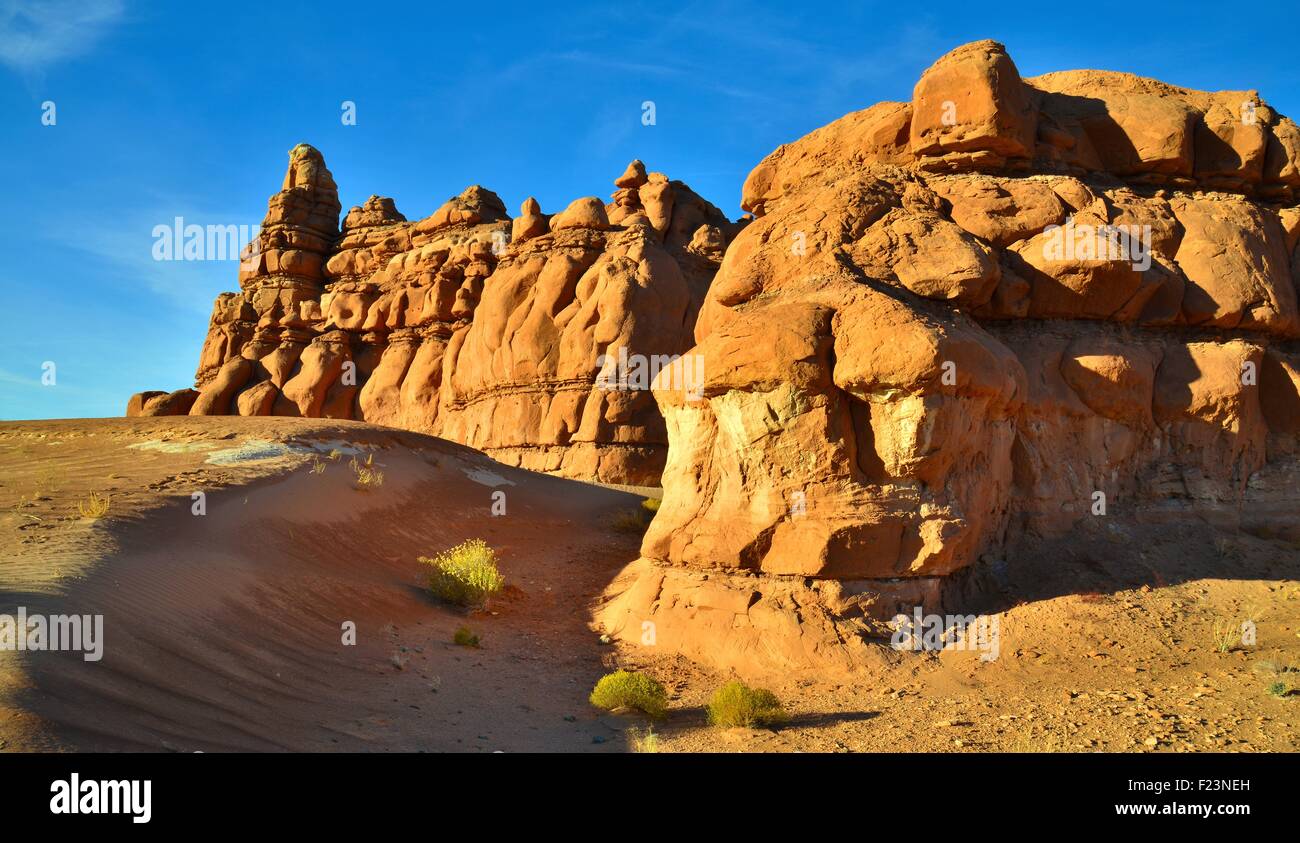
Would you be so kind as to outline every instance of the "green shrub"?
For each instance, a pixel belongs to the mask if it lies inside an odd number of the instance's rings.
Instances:
[[[588,700],[595,706],[607,710],[626,708],[637,709],[656,719],[665,716],[667,705],[667,694],[662,684],[647,675],[625,670],[619,670],[600,678]]]
[[[787,721],[788,717],[776,696],[769,690],[751,688],[739,681],[730,681],[716,691],[708,706],[708,717],[711,725],[725,728],[739,726],[748,727],[778,725]]]
[[[655,498],[646,498],[641,502],[642,507],[647,511],[651,513],[657,513],[661,504],[661,499]]]
[[[419,562],[433,569],[429,577],[429,588],[435,596],[447,602],[466,607],[479,607],[504,586],[504,579],[497,568],[495,551],[480,539],[472,539],[439,554],[435,558],[420,557]]]
[[[467,627],[462,626],[456,630],[453,636],[453,643],[460,646],[471,647],[478,647],[480,642],[480,638]]]
[[[1278,681],[1269,686],[1268,691],[1271,695],[1280,698],[1288,696],[1290,689],[1287,683],[1282,681]]]

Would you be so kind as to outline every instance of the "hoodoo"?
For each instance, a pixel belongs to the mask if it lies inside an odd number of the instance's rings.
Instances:
[[[258,240],[245,252],[239,276],[241,291],[217,297],[193,390],[139,393],[128,403],[128,415],[276,415],[352,419],[433,433],[477,448],[506,463],[562,475],[629,485],[658,485],[668,446],[665,425],[650,392],[597,383],[601,360],[629,355],[651,359],[681,354],[692,342],[692,328],[726,244],[739,227],[683,184],[632,161],[608,204],[594,197],[579,198],[558,214],[546,215],[530,197],[513,220],[496,194],[475,184],[425,218],[411,223],[388,198],[373,196],[338,222],[340,207],[335,183],[318,150],[302,143],[293,149],[282,190],[271,198]]]

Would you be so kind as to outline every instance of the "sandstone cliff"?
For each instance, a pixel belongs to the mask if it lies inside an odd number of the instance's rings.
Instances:
[[[850,115],[774,151],[748,175],[741,204],[757,217],[729,246],[696,325],[694,354],[703,357],[704,393],[694,397],[662,377],[654,386],[671,441],[662,503],[636,562],[613,588],[601,619],[612,632],[739,670],[860,663],[895,611],[943,604],[945,580],[982,557],[997,558],[1027,535],[1059,535],[1092,518],[1179,522],[1190,518],[1300,539],[1299,415],[1300,131],[1251,92],[1203,93],[1121,73],[1078,71],[1023,79],[1001,45],[988,41],[958,47],[922,74],[910,103],[883,103]]]
[[[610,204],[588,196],[549,216],[530,197],[513,221],[495,193],[474,185],[420,221],[409,222],[388,199],[374,196],[339,220],[337,187],[319,152],[305,143],[292,150],[283,189],[272,197],[259,237],[242,255],[239,292],[218,296],[198,366],[196,390],[133,395],[127,415],[275,415],[353,419],[429,432],[473,446],[502,461],[541,471],[623,484],[657,485],[668,447],[663,419],[648,390],[630,388],[625,378],[597,378],[605,360],[670,357],[690,347],[695,319],[735,225],[683,184],[633,162],[619,179]]]

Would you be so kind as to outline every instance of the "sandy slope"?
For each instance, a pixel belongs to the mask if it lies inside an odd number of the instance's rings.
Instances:
[[[629,494],[505,468],[470,450],[428,437],[354,424],[285,419],[254,421],[186,418],[19,424],[1,426],[5,556],[0,611],[103,613],[107,653],[101,663],[87,663],[76,653],[5,654],[9,717],[0,716],[0,737],[12,748],[227,750],[231,749],[582,750],[614,748],[584,700],[608,651],[587,628],[581,608],[635,550],[635,538],[611,533],[596,523],[639,501]],[[416,559],[472,537],[483,537],[499,550],[511,591],[489,614],[472,616],[438,605],[423,593]],[[252,441],[372,451],[386,478],[379,490],[357,492],[346,456],[313,473],[314,454],[303,453],[217,466],[204,460]],[[75,503],[93,488],[113,495],[109,516],[91,525],[75,515]],[[41,471],[59,474],[55,487],[32,506],[12,507]],[[481,650],[453,646],[451,633],[465,623],[483,637]],[[488,517],[493,489],[506,492],[507,516]],[[207,491],[207,515],[192,515],[190,495]],[[342,645],[342,623],[356,622],[358,645]],[[169,449],[129,447],[166,439]]]
[[[972,599],[1002,622],[1001,658],[983,663],[974,653],[900,654],[882,648],[881,667],[844,684],[776,675],[767,679],[795,716],[784,730],[707,729],[702,707],[724,676],[649,649],[604,647],[589,625],[595,600],[637,549],[637,538],[611,529],[615,514],[638,506],[636,495],[503,467],[468,449],[428,437],[355,423],[292,419],[166,418],[0,423],[0,612],[103,613],[106,627],[104,661],[88,664],[76,653],[0,653],[0,749],[618,751],[637,719],[604,714],[585,703],[593,681],[614,665],[640,666],[662,679],[674,694],[672,715],[656,727],[663,751],[1296,750],[1300,745],[1300,695],[1271,696],[1268,685],[1297,678],[1279,670],[1300,665],[1300,566],[1295,547],[1248,537],[1224,538],[1196,525],[1178,530],[1116,526],[1025,549],[1007,565],[972,578]],[[483,537],[499,550],[509,587],[488,614],[465,615],[427,597],[416,560],[472,537]],[[387,479],[376,491],[357,491],[347,457],[325,457],[335,448],[371,453]],[[1212,642],[1213,623],[1248,618],[1258,625],[1258,644],[1220,653]],[[112,496],[108,516],[92,523],[76,511],[92,490]],[[457,648],[450,636],[462,624],[482,635],[482,649]],[[489,516],[492,491],[506,492],[507,515]],[[357,646],[341,643],[344,621],[357,625]],[[207,494],[207,514],[191,514],[194,491]]]

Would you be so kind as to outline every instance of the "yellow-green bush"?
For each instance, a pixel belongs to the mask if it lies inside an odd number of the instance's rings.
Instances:
[[[787,721],[788,717],[777,697],[768,689],[753,689],[739,681],[730,681],[716,691],[708,706],[708,717],[711,725],[725,728],[739,726],[748,727],[777,725]]]
[[[436,597],[457,605],[469,607],[481,606],[504,586],[504,578],[497,568],[495,551],[480,539],[472,539],[443,552],[432,558],[420,557],[419,562],[432,568],[429,578],[429,588]]]
[[[471,647],[478,647],[480,643],[480,638],[467,627],[462,626],[457,629],[453,636],[453,643],[460,646]]]
[[[608,710],[626,707],[639,710],[655,718],[663,717],[667,708],[667,694],[662,684],[651,677],[631,671],[619,670],[600,678],[588,700],[596,707]]]

